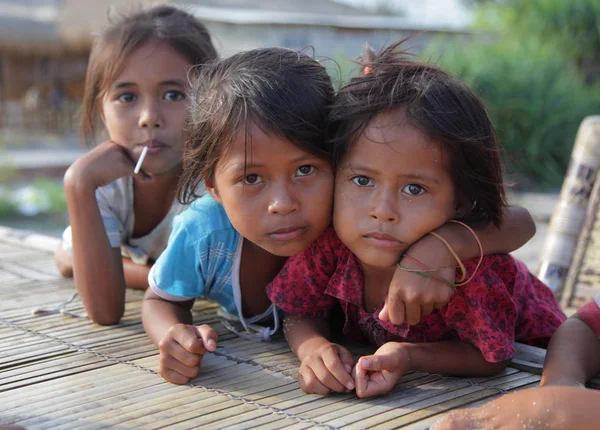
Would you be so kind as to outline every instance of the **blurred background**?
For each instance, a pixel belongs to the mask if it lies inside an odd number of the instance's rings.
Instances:
[[[270,46],[311,49],[326,65],[338,85],[354,73],[352,59],[361,53],[366,43],[377,49],[407,36],[417,34],[407,44],[416,55],[440,65],[466,81],[486,102],[504,147],[508,164],[507,177],[512,184],[511,200],[529,208],[538,222],[538,238],[542,237],[565,173],[578,126],[585,116],[600,113],[600,0],[181,0],[166,1],[84,0],[0,0],[0,224],[58,236],[68,223],[61,179],[67,167],[85,151],[78,139],[78,115],[92,35],[104,26],[112,13],[146,4],[169,3],[181,6],[193,14],[207,26],[222,57],[250,48]],[[540,244],[539,239],[520,258],[533,260]]]

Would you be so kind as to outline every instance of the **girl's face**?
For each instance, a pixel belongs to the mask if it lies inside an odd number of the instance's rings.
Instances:
[[[149,42],[139,48],[124,62],[123,69],[102,97],[101,108],[102,117],[111,140],[127,149],[134,160],[138,159],[144,146],[148,146],[148,151],[142,169],[151,176],[163,174],[181,166],[184,139],[183,132],[184,123],[186,118],[185,87],[187,80],[186,72],[191,63],[166,43]]]
[[[239,132],[215,169],[214,178],[205,180],[206,187],[216,200],[222,204],[234,228],[245,238],[272,254],[286,257],[302,252],[330,225],[333,195],[333,173],[330,163],[300,149],[284,138],[271,133],[266,133],[254,124],[250,126],[246,146],[244,129]]]
[[[368,126],[342,161],[336,174],[334,205],[334,226],[339,237],[364,265],[383,268],[394,266],[408,247],[424,235],[456,217],[460,209],[458,204],[445,150],[441,143],[429,139],[416,129],[407,124],[403,113],[396,112],[378,115]]]

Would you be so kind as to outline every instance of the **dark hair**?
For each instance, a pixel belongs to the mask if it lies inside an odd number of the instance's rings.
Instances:
[[[339,91],[332,106],[329,117],[328,137],[333,147],[334,164],[338,165],[370,122],[380,114],[398,110],[404,112],[409,125],[414,127],[431,139],[443,143],[450,157],[451,173],[458,195],[470,206],[467,213],[461,220],[470,223],[487,223],[491,221],[497,226],[501,224],[506,203],[502,174],[503,169],[499,147],[493,126],[483,103],[466,85],[435,66],[411,60],[406,52],[398,49],[405,39],[384,49],[377,56],[372,50],[359,59],[363,75],[353,79]]]
[[[213,177],[217,164],[240,130],[245,130],[247,139],[250,124],[255,124],[265,131],[283,137],[302,150],[330,161],[330,153],[325,142],[326,109],[333,99],[334,91],[331,80],[324,67],[306,53],[284,48],[265,48],[238,53],[226,59],[209,64],[192,80],[189,99],[188,137],[184,151],[184,170],[179,186],[179,199],[186,204],[198,196],[194,192],[203,179]]]
[[[81,127],[81,135],[88,143],[94,140],[98,116],[98,103],[122,69],[124,63],[134,50],[151,41],[165,42],[181,55],[188,59],[191,65],[203,64],[216,58],[217,54],[207,29],[188,12],[169,6],[158,6],[150,9],[122,16],[115,21],[95,40],[91,52],[86,77],[83,100]]]

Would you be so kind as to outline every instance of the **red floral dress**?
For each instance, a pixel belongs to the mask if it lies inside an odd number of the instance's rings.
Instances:
[[[378,346],[390,341],[425,342],[460,339],[472,344],[480,350],[487,361],[498,362],[512,358],[515,352],[514,341],[546,347],[552,334],[566,318],[549,288],[531,274],[523,263],[506,254],[485,256],[478,272],[469,283],[458,288],[446,306],[423,318],[417,326],[397,325],[379,320],[377,316],[383,304],[373,313],[364,310],[363,301],[364,280],[362,267],[357,259],[330,228],[319,237],[308,250],[296,256],[290,257],[278,275],[266,289],[271,301],[287,313],[300,317],[328,319],[334,306],[339,302],[346,317],[343,334],[355,340],[367,340]],[[477,260],[470,260],[464,264],[470,274],[474,269]]]

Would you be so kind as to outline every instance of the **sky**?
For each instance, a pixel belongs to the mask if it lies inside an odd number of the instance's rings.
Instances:
[[[340,3],[344,3],[354,6],[372,7],[378,3],[383,3],[403,12],[404,17],[432,23],[467,24],[471,18],[471,13],[461,0],[361,0],[334,0]]]

